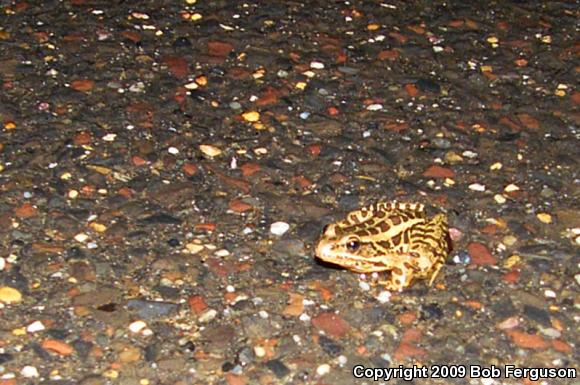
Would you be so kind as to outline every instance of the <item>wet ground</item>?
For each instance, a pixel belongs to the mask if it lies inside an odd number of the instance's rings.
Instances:
[[[523,368],[578,368],[580,204],[579,170],[578,7],[576,2],[310,1],[160,1],[140,2],[72,1],[1,1],[0,12],[0,384],[124,384],[379,384],[352,376],[354,365],[373,368],[425,366],[433,377],[437,365],[517,366]],[[311,250],[324,225],[364,204],[393,199],[426,203],[431,213],[447,212],[455,248],[432,288],[421,280],[402,293],[388,293],[354,273],[317,263]],[[447,379],[391,380],[387,383],[496,384],[579,384],[578,379],[469,378],[458,366],[439,373]]]

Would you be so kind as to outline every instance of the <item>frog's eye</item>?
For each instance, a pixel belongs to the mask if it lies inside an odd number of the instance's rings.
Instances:
[[[360,242],[357,240],[351,240],[347,242],[346,247],[348,250],[353,252],[358,250],[360,247]]]

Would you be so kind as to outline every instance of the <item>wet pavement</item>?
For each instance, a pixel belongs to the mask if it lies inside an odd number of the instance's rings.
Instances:
[[[353,368],[427,367],[431,379],[391,379],[388,384],[579,384],[579,379],[555,378],[473,378],[459,367],[444,367],[436,380],[436,365],[479,365],[483,368],[546,368],[578,370],[580,204],[579,176],[578,3],[571,2],[514,1],[510,2],[252,1],[195,1],[115,2],[74,0],[37,2],[0,2],[0,385],[33,384],[142,384],[380,384],[353,376]],[[389,199],[424,202],[431,211],[448,213],[454,250],[432,288],[420,281],[401,293],[388,293],[354,273],[316,262],[312,248],[324,225],[365,204]]]

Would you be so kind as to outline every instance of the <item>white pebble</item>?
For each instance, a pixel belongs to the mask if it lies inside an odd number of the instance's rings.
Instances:
[[[138,333],[142,331],[143,329],[147,327],[147,325],[144,321],[140,320],[139,320],[132,322],[129,326],[129,330],[133,333]]]
[[[266,354],[266,350],[261,346],[255,346],[254,349],[254,355],[255,353],[256,357],[261,358],[265,356]]]
[[[169,153],[173,155],[175,155],[179,153],[179,150],[177,148],[173,147],[169,147],[168,150]]]
[[[26,329],[28,333],[32,333],[45,330],[45,326],[44,325],[42,322],[37,320],[33,322],[26,327]]]
[[[476,183],[469,185],[469,187],[470,190],[484,192],[486,189],[485,185],[479,184],[480,183]]]
[[[545,297],[550,298],[556,298],[557,295],[556,294],[553,290],[549,289],[546,289],[544,292]]]
[[[315,61],[314,61],[310,63],[310,68],[315,69],[324,69],[325,67],[323,63]]]
[[[232,293],[235,292],[235,287],[231,285],[227,285],[229,286],[226,286],[226,290],[228,293]]]
[[[6,260],[2,257],[0,257],[0,271],[4,270],[6,266]]]
[[[270,228],[270,232],[275,235],[281,236],[282,235],[288,231],[290,227],[288,223],[279,221],[271,224]]]
[[[307,298],[304,298],[302,302],[304,306],[311,306],[315,304],[315,301],[312,300]]]
[[[479,155],[473,151],[467,150],[462,153],[463,157],[464,156],[471,159],[475,158]]]
[[[342,366],[346,364],[348,360],[346,356],[342,355],[341,354],[338,358],[338,364]]]
[[[21,375],[26,378],[39,377],[39,373],[36,367],[27,365],[28,366],[24,366],[21,370]]]
[[[102,139],[109,142],[115,141],[117,135],[113,133],[108,133],[110,134],[105,135]]]
[[[214,309],[210,309],[201,314],[198,320],[202,323],[210,322],[212,320],[217,316],[217,311]]]
[[[220,249],[214,253],[215,256],[220,257],[225,257],[230,255],[230,252],[228,250],[224,249]]]
[[[78,233],[80,234],[75,235],[74,239],[78,242],[83,243],[89,238],[87,234],[82,233]]]
[[[308,322],[312,319],[311,318],[308,314],[304,313],[302,313],[299,317],[300,320],[304,322]]]
[[[493,385],[497,382],[494,379],[490,378],[482,378],[481,380],[481,384],[484,385]]]
[[[499,194],[495,194],[494,196],[494,200],[499,204],[503,204],[507,201],[505,197],[503,195]]]
[[[392,295],[393,294],[389,291],[384,290],[386,291],[381,291],[377,297],[377,299],[380,303],[384,303],[389,302]]]
[[[268,312],[264,310],[262,310],[258,312],[258,315],[263,319],[267,319],[269,316]]]
[[[330,369],[330,365],[326,364],[321,364],[323,365],[318,366],[316,370],[317,375],[319,376],[323,376],[329,373],[331,368]]]
[[[370,286],[367,282],[363,281],[359,281],[359,285],[360,289],[364,291],[368,291],[370,290]]]
[[[508,184],[504,189],[505,192],[512,192],[520,190],[520,189],[517,185],[513,184]]]
[[[372,104],[368,106],[367,107],[366,109],[370,111],[377,111],[382,109],[383,108],[382,104]]]

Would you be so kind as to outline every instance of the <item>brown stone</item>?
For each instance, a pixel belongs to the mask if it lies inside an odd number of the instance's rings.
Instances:
[[[315,327],[324,331],[328,334],[334,337],[339,338],[343,337],[350,329],[350,325],[339,315],[335,313],[331,312],[325,312],[320,314],[312,319],[312,323]]]
[[[58,340],[52,339],[45,339],[41,345],[43,349],[56,353],[63,356],[68,356],[72,354],[74,350],[72,346],[64,342]]]
[[[82,79],[80,80],[76,80],[71,83],[71,88],[77,91],[84,92],[88,92],[92,90],[95,84],[95,82],[91,80],[86,79]]]
[[[406,358],[422,356],[426,354],[426,350],[412,345],[407,343],[401,343],[395,351],[393,357],[397,360],[402,360]]]
[[[417,317],[416,313],[412,311],[408,311],[408,312],[403,313],[398,316],[398,320],[404,325],[409,325],[413,323],[416,319]]]
[[[428,169],[424,171],[423,175],[424,177],[433,178],[454,178],[455,174],[453,170],[448,168],[442,167],[437,165],[433,165],[428,168]]]
[[[168,56],[162,59],[163,63],[167,65],[169,70],[174,77],[181,78],[186,77],[189,73],[188,64],[184,57],[180,57],[172,56]]]
[[[517,115],[517,116],[520,122],[527,128],[533,130],[538,130],[540,127],[538,120],[531,116],[531,115],[524,113],[520,114]]]
[[[297,316],[301,315],[304,309],[304,303],[303,305],[304,296],[300,294],[294,293],[289,293],[290,297],[289,303],[283,311],[284,315],[297,317]]]
[[[471,263],[475,265],[493,265],[497,264],[497,260],[490,252],[486,246],[481,243],[477,242],[473,242],[468,245],[468,252],[471,258]]]
[[[229,385],[245,385],[248,383],[248,379],[246,376],[240,375],[236,375],[232,373],[227,373],[226,376],[226,380],[228,384]]]
[[[141,37],[140,34],[135,31],[123,31],[121,34],[122,37],[131,41],[134,43],[138,43],[141,41]]]
[[[188,304],[190,309],[193,314],[198,315],[203,313],[208,307],[203,296],[199,295],[195,295],[188,298]]]
[[[198,168],[195,164],[187,162],[188,163],[184,163],[182,167],[183,172],[187,175],[190,176],[194,175],[198,170]]]
[[[413,84],[406,84],[404,87],[405,90],[409,96],[414,97],[418,95],[419,91],[417,87]]]
[[[507,331],[507,334],[514,343],[518,346],[522,348],[531,349],[545,349],[550,345],[540,335],[527,333],[516,330]]]
[[[378,55],[378,59],[381,60],[394,60],[398,58],[399,56],[399,52],[396,50],[392,49],[390,50],[385,50],[381,51]]]
[[[91,143],[92,139],[92,137],[90,133],[86,132],[81,132],[77,134],[76,134],[73,140],[74,144],[78,146],[87,145]]]
[[[32,205],[28,203],[25,203],[18,207],[14,210],[15,215],[20,218],[28,218],[35,217],[37,214],[37,209]]]
[[[226,42],[218,41],[209,41],[207,44],[208,49],[208,53],[213,56],[226,57],[233,51],[234,47],[232,44]]]
[[[261,167],[258,164],[254,163],[246,163],[240,167],[241,172],[242,170],[242,175],[245,177],[250,176],[259,171],[260,171]]]
[[[318,144],[311,144],[306,147],[308,152],[313,156],[316,157],[320,154],[322,145]]]
[[[253,209],[253,206],[242,201],[238,199],[235,199],[230,202],[229,207],[232,211],[239,213],[245,212]]]
[[[552,345],[555,350],[564,353],[568,353],[566,354],[572,353],[573,350],[572,346],[568,344],[568,343],[561,340],[552,340]]]

